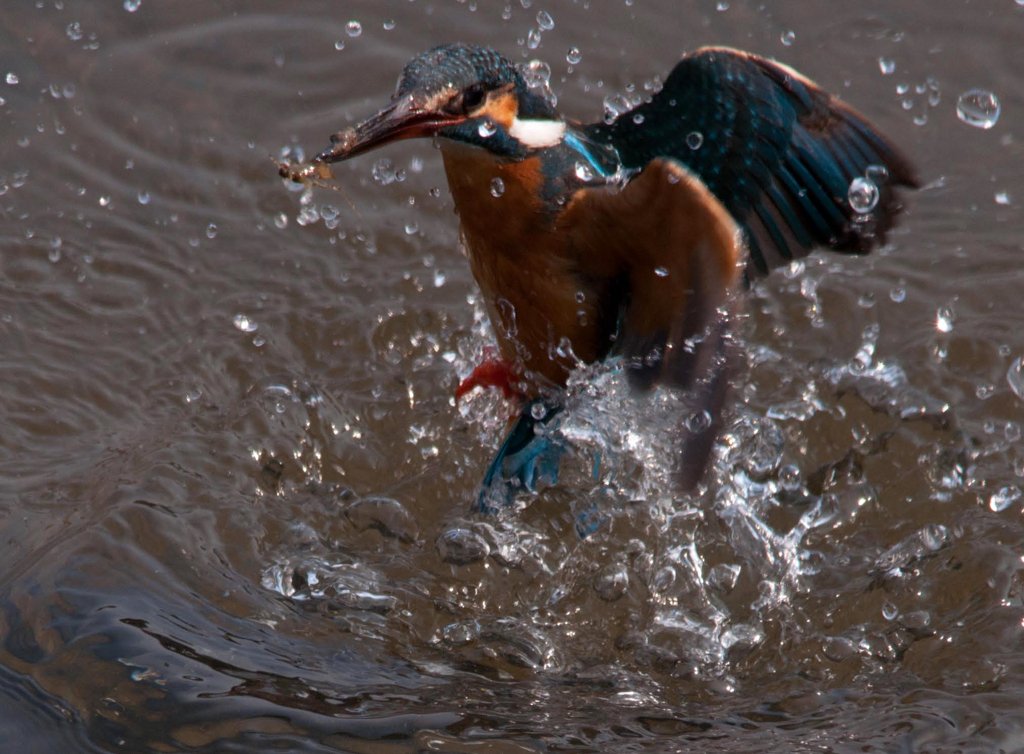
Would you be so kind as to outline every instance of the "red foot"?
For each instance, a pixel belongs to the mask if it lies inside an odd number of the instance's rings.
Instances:
[[[505,398],[522,397],[523,394],[515,385],[521,378],[513,364],[499,357],[495,349],[485,349],[483,360],[475,367],[470,375],[461,381],[455,392],[456,403],[465,395],[478,387],[496,387],[501,388]]]

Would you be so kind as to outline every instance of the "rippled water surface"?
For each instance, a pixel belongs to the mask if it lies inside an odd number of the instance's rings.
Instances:
[[[0,31],[0,736],[3,751],[604,751],[1024,751],[1024,335],[1024,52],[1024,5],[1014,0],[864,3],[478,0],[326,3],[42,0],[2,4]],[[665,428],[679,419],[673,398],[629,399],[615,371],[577,375],[580,400],[564,428],[574,445],[560,483],[493,519],[469,511],[510,409],[496,394],[478,393],[456,407],[451,395],[491,339],[458,239],[437,150],[427,142],[408,142],[338,167],[342,193],[291,191],[270,160],[324,149],[328,135],[383,105],[405,60],[431,45],[458,39],[549,62],[560,109],[586,120],[656,85],[683,51],[714,42],[782,58],[862,110],[907,150],[924,178],[885,249],[867,259],[817,255],[751,290],[740,334],[746,356],[713,477],[702,496],[681,499],[667,481]],[[600,446],[603,479],[590,476]]]

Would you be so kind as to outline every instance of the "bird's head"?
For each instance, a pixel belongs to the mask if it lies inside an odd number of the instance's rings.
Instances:
[[[316,157],[323,162],[341,161],[398,140],[417,137],[435,136],[480,147],[501,158],[514,159],[523,157],[532,150],[558,144],[566,127],[548,101],[528,87],[522,73],[510,60],[488,48],[462,44],[452,44],[437,47],[412,59],[404,68],[391,101],[383,110],[355,126],[332,136],[332,147]]]

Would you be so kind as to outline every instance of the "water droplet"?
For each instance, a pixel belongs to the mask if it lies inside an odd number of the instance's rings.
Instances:
[[[216,223],[210,223],[206,229],[206,235],[208,239],[214,239],[217,235],[218,229]]]
[[[883,184],[887,182],[889,178],[888,168],[883,165],[872,164],[867,166],[865,169],[865,177],[877,185]]]
[[[699,411],[690,416],[684,423],[688,431],[695,434],[703,431],[711,426],[711,415],[706,411]]]
[[[822,651],[825,657],[835,662],[842,662],[852,657],[856,657],[858,653],[857,645],[850,638],[839,636],[830,636],[825,639],[822,646]]]
[[[76,21],[69,24],[66,28],[66,36],[72,41],[78,41],[82,39],[83,35],[80,22]]]
[[[390,18],[384,20],[382,24],[383,30],[388,31],[393,30],[396,26],[395,20]]]
[[[1009,205],[1011,202],[1008,192],[1004,191],[1001,191],[996,193],[994,197],[997,204],[1004,205]]]
[[[542,421],[545,417],[548,411],[547,407],[540,401],[537,401],[531,406],[530,411],[532,418],[538,421]]]
[[[418,231],[418,225],[414,222],[410,222],[405,224],[404,228],[406,235],[415,235]]]
[[[468,529],[457,528],[444,531],[435,542],[442,561],[458,565],[463,565],[482,560],[490,554],[490,548],[487,542],[478,534]]]
[[[138,202],[142,205],[146,205],[150,203],[151,197],[149,193],[144,190],[138,191],[137,198]]]
[[[801,477],[799,467],[793,464],[786,464],[779,469],[778,476],[780,486],[785,490],[791,492],[798,490],[801,485]]]
[[[698,150],[702,145],[704,137],[700,131],[693,131],[687,134],[686,139],[687,146],[692,150]]]
[[[1016,360],[1008,369],[1006,378],[1009,385],[1015,394],[1019,399],[1024,400],[1024,356]]]
[[[902,303],[906,297],[906,289],[904,284],[901,281],[897,286],[891,289],[889,295],[891,300],[895,303]]]
[[[505,190],[505,186],[503,181],[500,177],[496,177],[491,180],[490,187],[490,194],[496,198],[502,196]]]
[[[796,37],[795,32],[789,30],[782,32],[780,39],[781,43],[785,46],[791,46],[794,42]]]
[[[728,564],[719,564],[712,567],[708,574],[707,580],[709,585],[718,592],[722,594],[726,594],[732,591],[736,587],[741,570],[741,566]]]
[[[549,65],[545,62],[540,60],[534,59],[529,62],[523,70],[524,78],[528,87],[536,91],[553,107],[557,105],[557,97],[550,86],[551,70]]]
[[[19,79],[17,75],[11,71],[6,74],[5,80],[8,85],[16,85],[19,83]]]
[[[286,228],[288,224],[288,219],[287,215],[283,212],[279,212],[274,218],[274,223],[277,228],[282,230]]]
[[[527,47],[533,51],[539,47],[541,40],[541,32],[537,29],[531,29],[527,38]]]
[[[581,60],[581,53],[578,47],[574,46],[569,48],[566,54],[566,59],[569,64],[574,65],[578,64]]]
[[[389,185],[397,180],[397,173],[391,160],[387,158],[381,158],[374,162],[372,169],[372,174],[375,181],[382,185]]]
[[[550,14],[544,11],[539,11],[536,16],[536,20],[539,28],[543,31],[547,31],[553,29],[555,25],[553,20]]]
[[[247,316],[243,314],[239,313],[233,316],[232,322],[238,330],[247,333],[255,332],[258,328],[258,324]]]
[[[866,177],[857,176],[850,184],[848,192],[848,200],[853,210],[860,214],[865,214],[870,212],[877,206],[880,193],[876,184]]]
[[[951,307],[945,306],[938,309],[936,315],[936,329],[942,333],[948,333],[952,331],[954,327],[955,317],[955,312]]]
[[[603,101],[604,115],[604,119],[606,123],[610,123],[632,107],[629,102],[622,94],[616,94],[605,97]]]
[[[635,124],[638,125],[642,124],[644,121],[644,116],[639,113],[634,114],[632,119]]]
[[[481,138],[488,138],[494,135],[497,131],[497,126],[490,118],[486,118],[478,125],[478,133]]]
[[[659,266],[659,267],[654,268],[654,273],[657,277],[661,277],[663,278],[669,276],[669,271],[667,268]]]
[[[895,61],[891,59],[887,59],[883,57],[878,57],[878,63],[880,70],[883,75],[891,75],[896,69],[896,65]]]
[[[715,9],[719,12],[724,12],[728,10],[730,6],[729,2],[723,1],[718,2]]]
[[[927,610],[916,610],[903,616],[903,627],[911,631],[921,631],[928,627],[932,622],[932,617]]]
[[[1020,488],[1014,485],[1004,487],[992,494],[989,500],[989,508],[994,512],[1000,512],[1005,510],[1013,504],[1021,499],[1022,494]]]
[[[551,68],[545,61],[534,59],[529,62],[524,71],[527,85],[532,88],[549,84],[551,76]]]
[[[126,11],[133,13],[137,11],[141,5],[141,0],[124,0],[123,6]]]
[[[948,535],[948,530],[944,525],[932,523],[924,526],[921,530],[920,535],[921,541],[927,549],[933,552],[938,550],[946,544]]]
[[[98,201],[99,205],[105,208],[110,206],[111,202],[111,197],[107,196],[101,196]]]
[[[575,175],[580,180],[586,182],[593,180],[594,176],[593,172],[589,165],[578,161],[575,165]]]
[[[898,615],[898,609],[892,602],[885,602],[882,607],[882,614],[884,619],[888,621],[894,620]]]
[[[50,262],[55,263],[59,261],[61,257],[61,250],[63,243],[62,239],[58,236],[53,238],[50,243],[50,247],[48,251],[48,258]]]
[[[600,599],[609,602],[616,601],[625,595],[629,587],[629,577],[625,566],[621,564],[612,564],[599,571],[594,580],[594,589]]]
[[[338,39],[334,43],[334,48],[339,51],[343,50],[345,48],[345,44],[343,40]]]
[[[1001,110],[1000,103],[994,94],[988,90],[974,89],[961,95],[957,102],[956,109],[959,119],[971,126],[983,129],[990,129],[997,123]]]
[[[676,579],[677,575],[675,568],[670,565],[667,565],[658,570],[651,579],[650,584],[651,588],[657,592],[665,592],[673,585]]]
[[[354,38],[359,37],[362,31],[361,24],[357,21],[352,20],[347,23],[345,28],[348,36]]]

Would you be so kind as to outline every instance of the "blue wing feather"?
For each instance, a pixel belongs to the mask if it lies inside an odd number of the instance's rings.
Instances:
[[[727,48],[706,48],[682,58],[653,99],[622,115],[611,124],[596,123],[585,130],[591,140],[615,147],[626,169],[639,170],[656,157],[674,157],[698,175],[746,231],[749,249],[748,277],[761,276],[775,265],[807,254],[815,245],[862,253],[883,239],[898,208],[889,188],[896,185],[918,186],[910,163],[862,116],[793,71],[770,60]],[[881,200],[869,218],[875,222],[862,224],[847,198],[850,182],[874,164],[887,168],[890,186],[880,186]]]

